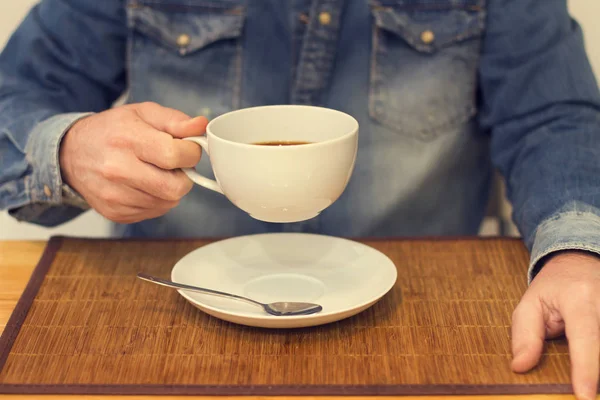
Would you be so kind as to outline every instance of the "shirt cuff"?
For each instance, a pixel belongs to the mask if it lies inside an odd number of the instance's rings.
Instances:
[[[529,284],[533,280],[542,267],[540,262],[547,256],[554,252],[568,250],[580,250],[600,254],[600,209],[580,202],[574,202],[540,224],[536,231],[531,253],[531,259],[528,274]]]
[[[51,205],[70,205],[85,209],[90,208],[86,201],[74,190],[62,181],[59,159],[59,148],[63,137],[74,124],[81,119],[94,113],[67,113],[54,116],[38,124],[31,133],[27,145],[26,153],[28,161],[32,168],[32,172],[27,181],[27,189],[31,203],[39,203]]]

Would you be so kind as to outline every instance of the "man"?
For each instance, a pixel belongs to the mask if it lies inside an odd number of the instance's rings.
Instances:
[[[540,358],[544,339],[566,333],[569,340],[574,390],[580,399],[594,397],[598,380],[600,261],[596,255],[600,249],[600,94],[584,51],[581,28],[569,17],[565,0],[227,0],[43,0],[22,23],[0,56],[0,207],[18,219],[46,226],[61,224],[91,207],[116,223],[116,232],[126,236],[222,236],[275,231],[308,231],[343,236],[476,234],[485,209],[493,164],[503,173],[515,211],[514,218],[532,255],[528,277],[533,281],[513,315],[513,370],[522,373],[534,367]],[[299,224],[267,224],[253,220],[222,197],[190,183],[179,168],[194,166],[201,159],[198,146],[178,139],[203,133],[208,119],[237,108],[280,103],[313,104],[342,110],[356,117],[361,127],[357,166],[345,194],[319,217]],[[127,105],[109,109],[124,91]],[[209,174],[209,163],[203,158],[198,168]]]

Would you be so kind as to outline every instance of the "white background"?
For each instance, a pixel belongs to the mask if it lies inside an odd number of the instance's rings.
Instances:
[[[0,240],[11,239],[47,239],[50,235],[59,234],[65,234],[79,236],[105,236],[109,234],[109,222],[91,210],[75,220],[53,229],[42,228],[26,223],[20,223],[8,216],[6,212],[0,212]],[[600,0],[569,0],[569,4],[572,14],[584,28],[587,49],[597,77],[600,77],[600,24],[598,20],[600,16]],[[16,28],[30,8],[35,4],[38,0],[1,0],[0,5],[0,48],[3,48],[11,33]],[[537,0],[543,2],[547,0]]]

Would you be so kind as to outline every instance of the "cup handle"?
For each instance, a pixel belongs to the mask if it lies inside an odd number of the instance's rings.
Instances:
[[[182,168],[183,172],[187,175],[187,177],[195,183],[206,188],[222,194],[224,194],[219,184],[214,180],[207,178],[196,172],[195,168]],[[193,142],[199,145],[209,157],[208,139],[204,136],[199,136],[197,137],[192,137],[182,138],[185,140]]]

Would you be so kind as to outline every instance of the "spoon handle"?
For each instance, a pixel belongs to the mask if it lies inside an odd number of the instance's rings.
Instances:
[[[143,280],[167,287],[202,293],[216,296],[239,300],[256,305],[263,307],[263,304],[254,300],[248,298],[233,294],[228,293],[205,288],[182,284],[152,276],[144,273],[138,273],[137,277]]]

